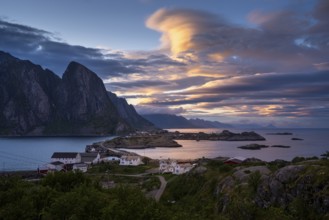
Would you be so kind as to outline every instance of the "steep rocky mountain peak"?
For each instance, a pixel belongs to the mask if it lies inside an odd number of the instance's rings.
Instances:
[[[16,58],[7,53],[0,51],[0,135],[100,135],[127,132],[143,127],[143,123],[148,126],[152,125],[138,115],[133,107],[128,105],[125,101],[116,97],[112,100],[109,96],[101,79],[92,71],[83,65],[76,62],[71,62],[63,75],[62,79],[49,70],[45,70],[40,66],[29,61]]]

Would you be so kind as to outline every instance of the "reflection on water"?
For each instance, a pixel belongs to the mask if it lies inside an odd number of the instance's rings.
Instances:
[[[130,150],[130,151],[156,159],[164,158],[187,159],[194,159],[203,157],[214,158],[219,156],[234,157],[232,156],[255,157],[267,161],[278,159],[290,160],[297,156],[309,157],[314,156],[319,156],[323,153],[329,150],[329,129],[287,129],[283,130],[279,129],[271,129],[266,130],[254,130],[258,133],[266,138],[266,141],[244,141],[238,142],[216,141],[202,141],[182,140],[176,141],[184,147],[180,148],[160,148],[140,150]],[[292,148],[267,148],[259,150],[243,150],[236,147],[252,143],[255,143],[269,145],[288,145]],[[177,130],[181,132],[204,132],[208,133],[215,132],[220,132],[223,130],[217,129],[170,129],[171,132]],[[292,132],[294,135],[270,135],[267,133],[271,133],[275,132]],[[292,137],[303,138],[303,141],[295,141],[291,140]],[[243,130],[230,129],[230,131],[237,132],[247,131]]]
[[[44,164],[49,162],[52,155],[54,151],[61,152],[84,152],[86,144],[89,144],[111,138],[112,137],[24,137],[14,138],[0,138],[0,171],[19,170],[36,170],[40,166]]]
[[[147,156],[156,159],[163,158],[192,159],[204,157],[213,158],[220,156],[225,156],[230,157],[234,156],[253,157],[268,161],[279,159],[290,160],[296,156],[302,156],[306,157],[319,156],[323,153],[329,150],[329,129],[289,129],[279,130],[254,130],[258,133],[265,137],[267,141],[256,141],[252,142],[248,141],[238,142],[212,141],[201,141],[181,140],[177,141],[184,147],[178,148],[160,148],[140,150],[129,150],[143,156]],[[113,138],[114,137],[66,137],[62,138],[58,137],[35,137],[31,138],[0,138],[0,171],[34,169],[43,164],[49,162],[52,153],[56,151],[72,152],[83,152],[87,144]],[[267,148],[259,150],[244,150],[237,147],[245,144],[256,143],[270,145],[288,145],[292,147],[287,149],[281,148]],[[222,132],[218,129],[178,129],[182,132]],[[267,135],[274,132],[293,132],[292,136]],[[303,138],[303,141],[292,141],[291,137]],[[242,130],[229,129],[230,131],[237,132],[242,132]]]

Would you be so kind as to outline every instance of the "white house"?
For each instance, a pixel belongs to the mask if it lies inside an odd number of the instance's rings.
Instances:
[[[116,161],[120,161],[120,157],[115,155],[110,155],[106,157],[101,159],[102,161],[107,162]]]
[[[52,162],[48,164],[47,165],[48,170],[56,171],[60,171],[64,169],[64,163],[63,163],[59,161],[55,161],[53,162]]]
[[[188,172],[195,166],[188,162],[177,162],[176,160],[172,160],[168,159],[166,160],[160,160],[159,167],[159,171],[162,173],[171,173],[179,175]]]
[[[81,157],[79,153],[75,152],[54,152],[51,158],[52,163],[57,161],[61,162],[65,164],[69,164],[80,163],[81,161]]]
[[[120,159],[120,165],[136,166],[143,164],[142,160],[140,156],[122,156]]]
[[[194,166],[190,163],[177,163],[174,169],[174,170],[173,174],[177,174],[178,175],[186,173],[190,171]]]
[[[79,162],[83,163],[90,164],[92,163],[95,164],[100,162],[100,154],[98,153],[80,153],[81,161]]]
[[[162,173],[173,173],[174,171],[174,169],[177,163],[177,161],[168,159],[166,160],[160,160],[159,163],[159,171]]]
[[[84,163],[77,163],[73,165],[73,171],[76,171],[87,172],[88,168],[88,165]]]

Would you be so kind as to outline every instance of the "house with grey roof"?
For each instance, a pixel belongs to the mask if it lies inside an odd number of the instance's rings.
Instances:
[[[100,154],[97,152],[93,153],[80,153],[81,159],[81,163],[90,164],[95,164],[100,162]]]
[[[64,164],[70,164],[79,163],[81,162],[81,158],[80,153],[76,152],[54,152],[51,158],[51,161],[54,162],[58,161],[63,163]]]
[[[55,161],[53,162],[52,162],[48,164],[47,165],[47,169],[51,171],[60,171],[64,169],[64,163],[63,163],[59,161]]]
[[[120,158],[120,165],[129,166],[137,166],[143,164],[142,160],[140,156],[129,156],[125,155]]]
[[[74,171],[87,172],[88,168],[88,165],[85,163],[77,163],[73,165],[73,169],[72,170]]]

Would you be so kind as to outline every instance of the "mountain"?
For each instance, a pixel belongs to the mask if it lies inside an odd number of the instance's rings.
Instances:
[[[162,128],[196,128],[195,125],[194,125],[185,118],[181,116],[172,115],[168,114],[148,114],[144,115],[141,115],[157,127]]]
[[[133,105],[128,104],[126,100],[124,98],[120,98],[115,94],[111,92],[108,92],[108,96],[117,109],[120,116],[122,118],[128,123],[131,127],[144,130],[154,129],[154,125],[150,122],[138,114],[133,106]]]
[[[152,126],[149,122],[138,117],[134,112],[134,108],[126,103],[128,107],[119,107],[125,106],[125,102],[121,99],[109,96],[101,79],[93,72],[84,66],[76,62],[71,62],[68,66],[62,78],[49,70],[45,70],[29,61],[16,58],[7,53],[0,52],[0,135],[102,135],[128,132],[140,128]],[[138,123],[138,126],[134,126],[133,122]],[[121,112],[123,108],[126,112]]]
[[[248,123],[250,124],[232,124],[235,128],[244,129],[276,129],[277,127],[271,124],[265,126],[253,123]]]
[[[189,123],[190,122],[197,127],[208,128],[232,128],[233,126],[229,124],[223,123],[216,121],[210,121],[197,118],[193,119],[189,119]]]
[[[141,115],[156,126],[160,128],[231,128],[232,126],[230,125],[215,121],[209,121],[201,119],[195,118],[197,119],[189,119],[189,120],[181,116],[172,115],[168,114],[148,114],[144,115]]]

